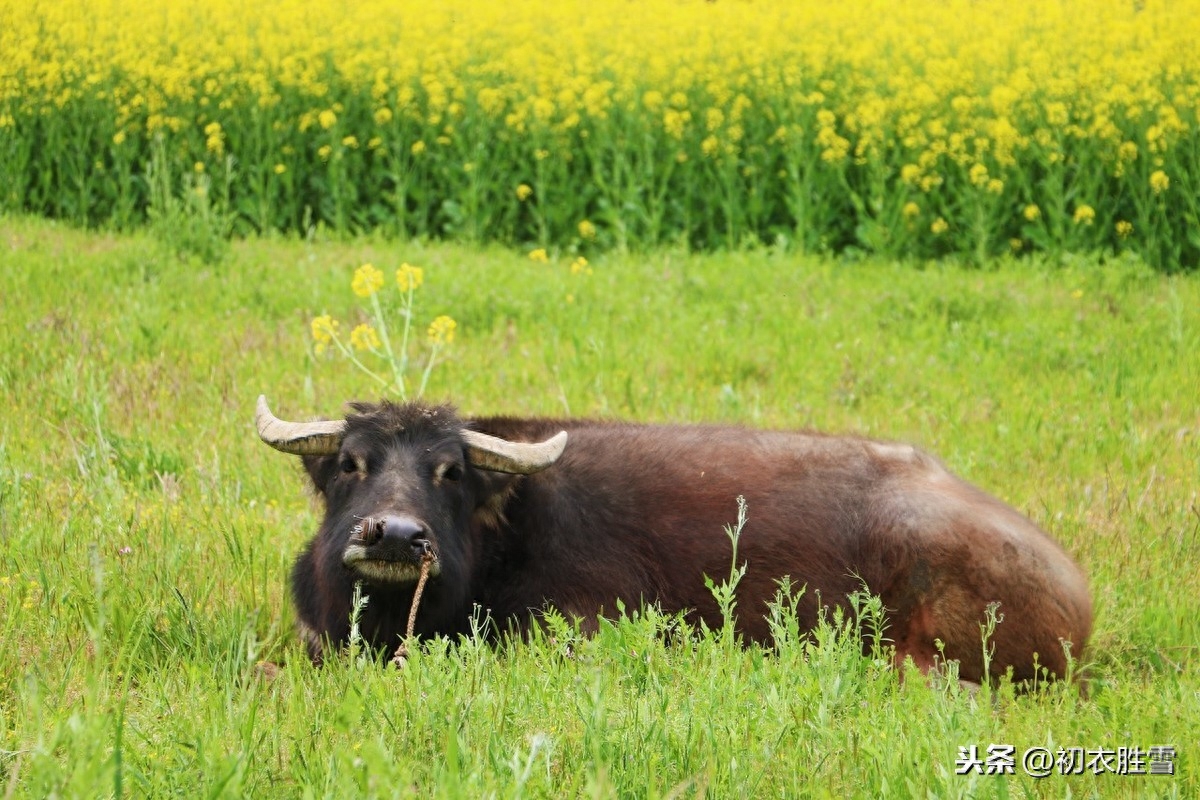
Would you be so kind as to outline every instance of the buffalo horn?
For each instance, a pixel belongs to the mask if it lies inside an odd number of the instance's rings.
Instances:
[[[546,441],[538,443],[513,442],[474,431],[464,430],[462,434],[469,460],[472,465],[485,470],[517,474],[530,474],[547,468],[557,460],[564,450],[568,437],[566,431],[562,431]]]
[[[346,423],[340,420],[307,422],[301,423],[281,420],[273,415],[268,406],[265,396],[260,395],[257,402],[255,421],[260,438],[274,448],[283,452],[298,455],[330,455],[338,452]]]

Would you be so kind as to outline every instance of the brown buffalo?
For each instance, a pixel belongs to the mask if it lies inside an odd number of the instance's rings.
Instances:
[[[806,630],[817,624],[819,603],[844,605],[849,594],[864,588],[881,598],[898,661],[907,657],[926,670],[942,657],[959,661],[961,678],[979,682],[984,676],[980,627],[989,604],[998,603],[1003,620],[994,633],[993,676],[1010,668],[1016,681],[1035,677],[1035,662],[1061,678],[1067,670],[1064,642],[1078,656],[1091,632],[1091,604],[1084,576],[1069,556],[1034,523],[1006,504],[950,473],[938,460],[910,446],[852,437],[728,427],[492,417],[462,420],[451,407],[411,403],[354,404],[344,420],[297,423],[276,419],[260,397],[256,425],[264,442],[301,457],[326,510],[321,528],[294,565],[291,588],[312,658],[348,639],[353,584],[362,579],[371,598],[359,622],[364,638],[378,647],[395,646],[404,632],[422,554],[435,556],[415,624],[418,636],[462,635],[479,607],[504,629],[522,631],[548,606],[593,626],[597,618],[648,602],[718,627],[722,616],[703,578],[728,576],[732,553],[724,526],[736,519],[738,495],[746,497],[750,515],[739,541],[738,559],[747,569],[737,589],[737,629],[748,642],[767,642],[771,636],[765,615],[783,577],[806,588],[798,607],[799,622]]]

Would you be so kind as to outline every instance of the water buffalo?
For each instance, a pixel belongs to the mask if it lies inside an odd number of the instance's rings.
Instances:
[[[1011,667],[1016,681],[1035,677],[1035,661],[1059,677],[1067,673],[1063,642],[1078,656],[1091,630],[1091,602],[1083,573],[1055,542],[1018,511],[950,473],[939,461],[911,446],[853,437],[703,425],[649,425],[618,422],[494,417],[463,420],[450,405],[355,403],[344,420],[297,423],[277,419],[260,396],[255,420],[262,440],[280,450],[300,456],[324,505],[324,521],[292,571],[292,592],[311,657],[348,640],[353,584],[363,580],[371,599],[359,622],[364,639],[380,647],[395,646],[404,632],[423,554],[433,553],[429,579],[415,622],[418,637],[465,633],[477,605],[507,630],[524,631],[548,605],[588,626],[618,608],[650,603],[717,627],[722,616],[703,578],[728,576],[733,554],[724,526],[736,519],[736,497],[744,495],[750,512],[737,551],[747,570],[738,588],[737,628],[746,641],[767,642],[771,636],[765,614],[783,576],[806,588],[798,606],[799,624],[811,629],[818,619],[818,603],[837,604],[864,586],[883,601],[895,654],[929,670],[940,657],[959,660],[961,679],[979,682],[984,677],[980,627],[990,603],[1005,617],[994,633],[993,676]]]

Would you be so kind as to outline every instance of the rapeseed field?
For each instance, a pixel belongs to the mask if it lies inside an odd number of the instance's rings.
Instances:
[[[671,245],[710,250],[766,244],[803,251],[927,258],[955,255],[979,262],[1004,254],[1129,251],[1160,269],[1190,268],[1200,263],[1200,47],[1200,0],[1009,3],[998,0],[851,0],[841,4],[668,0],[395,3],[372,0],[352,3],[88,0],[16,3],[0,2],[0,207],[123,229],[141,224],[169,196],[217,210],[232,232],[333,230],[483,241],[577,253]]]

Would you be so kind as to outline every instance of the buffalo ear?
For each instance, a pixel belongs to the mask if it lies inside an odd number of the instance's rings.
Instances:
[[[303,464],[311,479],[316,490],[324,497],[328,484],[333,478],[337,459],[335,455],[303,455],[302,460]]]
[[[487,527],[498,527],[505,517],[505,509],[517,485],[523,476],[486,470],[472,469],[471,472],[477,482],[476,497],[476,506],[472,516]]]

